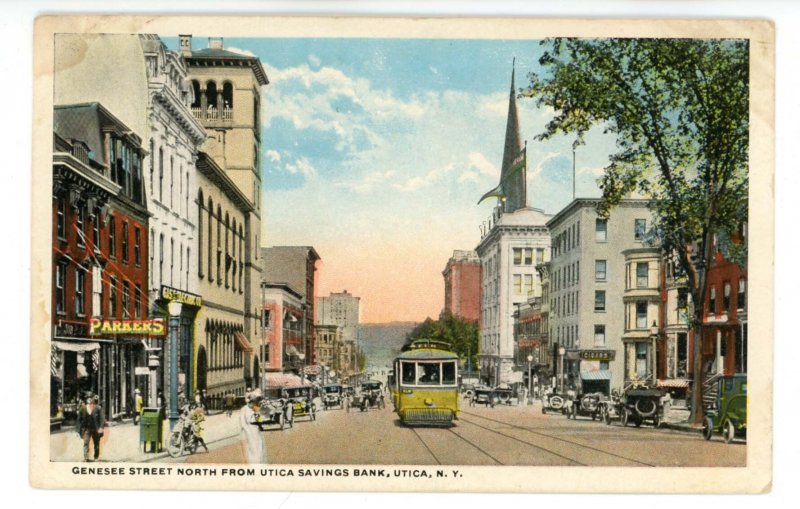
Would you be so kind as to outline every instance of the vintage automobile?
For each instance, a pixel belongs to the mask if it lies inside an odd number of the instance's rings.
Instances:
[[[569,404],[570,410],[567,414],[567,418],[575,419],[579,416],[587,416],[594,420],[601,417],[599,403],[606,397],[601,393],[590,393],[586,394],[580,395],[574,397],[570,406]]]
[[[313,400],[314,394],[314,387],[311,385],[304,385],[300,386],[290,387],[283,388],[284,397],[288,400],[288,404],[292,406],[293,412],[293,417],[309,417],[309,420],[314,421],[316,418],[316,406]]]
[[[514,392],[512,388],[507,384],[501,384],[494,388],[494,397],[497,404],[511,405],[514,398]]]
[[[348,413],[351,407],[359,408],[363,412],[373,408],[385,408],[385,400],[383,392],[382,382],[374,380],[369,380],[362,383],[359,389],[347,407]]]
[[[494,389],[484,385],[476,385],[474,388],[473,396],[470,401],[470,406],[475,406],[478,404],[482,404],[488,407],[493,407],[498,403]]]
[[[563,413],[565,406],[566,401],[565,397],[557,393],[551,392],[545,392],[542,396],[542,413],[545,414],[549,411]]]
[[[293,427],[294,415],[293,405],[290,405],[281,388],[267,388],[264,392],[260,409],[261,421],[260,428],[262,429],[269,425],[278,425],[282,429],[289,427]]]
[[[460,391],[463,396],[463,398],[467,400],[471,400],[474,394],[476,384],[469,383],[467,384],[461,384]]]
[[[608,425],[613,421],[620,419],[622,405],[621,401],[621,397],[616,389],[612,391],[610,398],[599,401],[598,404],[599,417]]]
[[[643,387],[635,387],[627,390],[621,397],[619,411],[621,423],[623,427],[627,426],[628,422],[633,422],[638,428],[646,420],[651,421],[654,427],[658,427],[663,413],[662,402],[661,402],[663,395],[662,390]]]
[[[329,384],[322,387],[322,397],[321,397],[324,410],[334,407],[344,408],[344,395],[342,386],[338,384]]]
[[[746,438],[747,418],[747,377],[745,373],[720,377],[717,381],[717,388],[715,400],[711,407],[707,409],[703,430],[703,435],[706,440],[710,440],[714,433],[721,433],[724,441],[729,444],[735,437]]]

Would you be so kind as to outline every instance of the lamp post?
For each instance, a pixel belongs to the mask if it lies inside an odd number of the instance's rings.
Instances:
[[[527,357],[528,367],[528,395],[527,399],[526,404],[530,404],[531,400],[532,390],[532,384],[531,365],[533,360],[533,356],[529,354]]]
[[[654,320],[650,329],[650,333],[652,343],[651,348],[651,366],[652,382],[654,386],[657,384],[657,341],[659,337],[659,328],[655,320]]]
[[[170,430],[173,429],[178,420],[178,375],[177,368],[179,324],[182,307],[181,303],[176,301],[172,301],[168,303],[170,340],[169,365],[170,386],[169,391],[169,414]]]
[[[564,358],[566,351],[565,347],[561,346],[558,351],[560,364],[559,365],[560,376],[559,377],[559,393],[563,395],[564,391]]]

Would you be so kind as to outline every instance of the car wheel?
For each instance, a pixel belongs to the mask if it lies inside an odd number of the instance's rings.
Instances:
[[[654,428],[658,428],[660,423],[660,420],[658,412],[656,412],[653,417],[653,424]]]
[[[604,418],[606,425],[610,425],[611,423],[611,418],[610,411],[606,410],[604,413]]]
[[[706,440],[710,440],[713,434],[713,422],[711,417],[705,417],[703,428],[703,436]]]
[[[170,456],[174,458],[180,456],[182,453],[183,445],[183,441],[181,435],[179,431],[174,431],[170,436],[167,446],[167,450]]]
[[[621,423],[623,427],[627,427],[628,421],[629,419],[628,412],[627,408],[623,408],[621,412]]]
[[[723,427],[723,438],[726,444],[731,443],[735,435],[735,427],[734,422],[730,419],[728,419]]]

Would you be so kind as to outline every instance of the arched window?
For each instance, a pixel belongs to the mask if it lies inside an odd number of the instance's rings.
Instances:
[[[208,262],[208,279],[210,282],[213,281],[213,214],[213,202],[211,197],[209,197],[208,204]]]
[[[239,290],[240,294],[243,293],[243,282],[242,282],[244,262],[244,241],[242,227],[240,224],[239,229],[239,244],[240,248],[239,250],[240,254],[239,267]]]
[[[198,247],[199,245],[198,254],[198,276],[201,280],[204,276],[203,271],[203,241],[204,237],[203,226],[203,214],[204,210],[203,203],[204,201],[202,189],[198,190],[198,197],[197,201],[198,207]]]
[[[221,100],[222,99],[221,95],[218,91],[216,83],[213,81],[208,81],[206,84],[206,118],[210,120],[215,120],[219,118],[219,111],[222,107]]]
[[[222,252],[221,241],[221,231],[222,217],[221,208],[218,204],[216,217],[217,223],[217,230],[216,247],[217,251],[216,264],[216,274],[218,286],[221,286],[222,282],[221,265]]]
[[[232,240],[231,244],[232,254],[231,258],[232,274],[232,289],[235,293],[237,282],[237,267],[238,263],[237,254],[237,231],[236,220],[234,217],[232,227]]]
[[[233,103],[233,86],[231,82],[226,82],[223,84],[222,97],[222,120],[227,121],[232,121],[234,101]]]
[[[163,176],[164,170],[164,153],[163,148],[159,147],[159,201],[163,203],[163,180],[164,174]]]
[[[225,287],[228,288],[230,287],[229,280],[231,261],[229,246],[229,237],[230,225],[229,216],[226,211],[225,218],[225,279]]]
[[[200,83],[196,80],[192,80],[191,83],[193,95],[192,99],[191,108],[199,108],[201,105],[201,98]]]

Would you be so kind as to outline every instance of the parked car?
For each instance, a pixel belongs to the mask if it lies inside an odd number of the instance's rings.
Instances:
[[[288,387],[283,389],[284,395],[293,409],[293,417],[309,417],[310,422],[316,420],[316,406],[313,401],[314,389],[313,385],[301,385],[303,386]]]
[[[337,384],[329,384],[322,387],[322,402],[324,410],[334,407],[344,408],[344,398],[342,385]]]
[[[493,389],[484,385],[476,385],[474,388],[473,396],[470,401],[470,406],[475,406],[478,404],[482,404],[488,407],[489,406],[494,407],[497,402]]]
[[[267,389],[264,393],[264,397],[260,408],[261,422],[259,427],[262,429],[268,425],[278,425],[282,429],[289,427],[293,427],[294,416],[293,405],[289,404],[288,400],[281,389]]]
[[[638,428],[646,420],[651,421],[654,427],[658,427],[662,417],[663,412],[662,401],[663,394],[661,390],[650,388],[633,388],[626,391],[621,398],[620,418],[623,427],[627,426],[628,422],[633,422]]]
[[[747,418],[747,374],[737,374],[730,376],[723,376],[717,380],[717,393],[713,405],[706,412],[703,431],[704,438],[709,441],[714,433],[721,433],[724,441],[729,444],[735,437],[746,438]]]
[[[551,411],[561,413],[564,411],[566,400],[564,396],[554,392],[545,392],[542,396],[542,413],[545,414]]]
[[[514,391],[509,385],[505,384],[501,384],[493,389],[496,404],[500,404],[511,405],[514,397]]]
[[[570,406],[570,410],[567,414],[567,418],[575,419],[579,416],[589,416],[593,420],[600,417],[600,407],[599,403],[606,397],[601,393],[589,393],[587,394],[575,396],[575,398]]]

